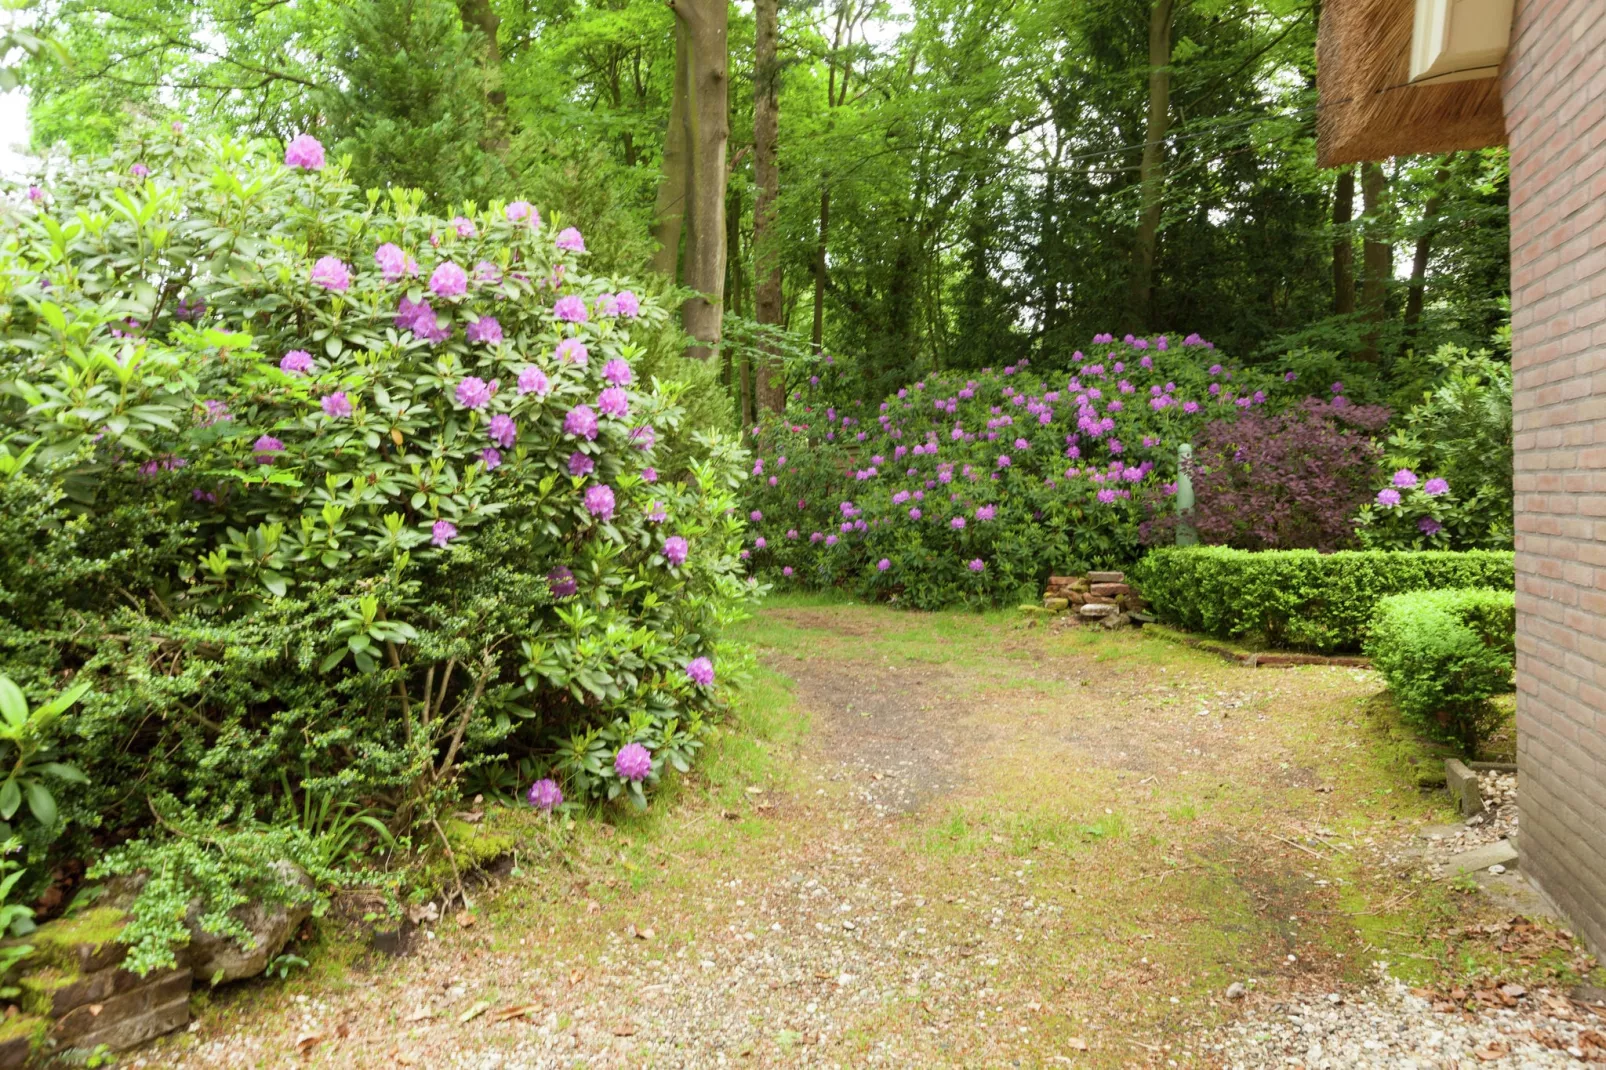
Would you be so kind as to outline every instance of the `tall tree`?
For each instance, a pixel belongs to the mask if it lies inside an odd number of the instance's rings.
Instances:
[[[1355,172],[1352,165],[1337,174],[1334,190],[1332,222],[1333,234],[1332,246],[1333,312],[1341,316],[1355,312],[1354,239],[1352,227],[1354,214]]]
[[[1423,205],[1423,216],[1415,244],[1404,315],[1404,349],[1408,351],[1414,348],[1425,303],[1426,279],[1434,238],[1437,231],[1444,192],[1450,181],[1449,163],[1454,158],[1452,152],[1435,171],[1432,189]]]
[[[1393,270],[1393,236],[1392,215],[1388,201],[1388,179],[1381,164],[1373,161],[1361,164],[1361,182],[1363,198],[1363,251],[1361,293],[1361,310],[1368,327],[1363,337],[1363,347],[1358,356],[1369,363],[1378,362],[1381,326],[1387,314],[1386,306]]]
[[[782,271],[778,225],[779,169],[779,23],[778,0],[755,0],[754,131],[754,179],[756,187],[752,246],[755,270],[755,318],[759,324],[779,326],[783,323]],[[756,401],[763,410],[779,412],[784,408],[786,388],[779,355],[767,347],[768,359],[759,360],[756,372]]]
[[[1153,278],[1162,213],[1164,185],[1164,145],[1170,126],[1171,63],[1175,0],[1152,0],[1149,17],[1148,40],[1148,93],[1146,127],[1140,169],[1140,214],[1133,254],[1130,323],[1134,330],[1143,331],[1149,329],[1153,311]]]

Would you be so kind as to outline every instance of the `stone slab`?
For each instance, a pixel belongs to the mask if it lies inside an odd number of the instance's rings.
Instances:
[[[1070,602],[1065,598],[1054,597],[1044,598],[1043,605],[1044,608],[1055,612],[1062,611],[1068,608]]]
[[[1118,612],[1118,607],[1112,604],[1101,604],[1089,603],[1080,607],[1079,612],[1082,617],[1097,619],[1113,615]]]
[[[1131,594],[1131,588],[1123,583],[1114,582],[1110,583],[1092,583],[1089,589],[1093,595],[1109,597],[1117,597]]]
[[[191,970],[181,969],[163,975],[139,987],[111,997],[102,1003],[90,1004],[76,1008],[58,1020],[51,1035],[64,1045],[93,1048],[97,1043],[105,1043],[120,1051],[107,1040],[89,1040],[93,1036],[109,1032],[122,1023],[145,1018],[156,1008],[166,1006],[177,1000],[186,1004],[192,985]],[[136,1044],[157,1034],[153,1033],[131,1043]],[[136,1034],[141,1027],[131,1029]]]
[[[1124,572],[1116,571],[1091,571],[1086,574],[1086,579],[1090,584],[1123,583],[1125,579]]]
[[[1518,851],[1508,840],[1500,840],[1452,856],[1446,863],[1447,876],[1454,876],[1485,871],[1494,865],[1501,865],[1510,870],[1518,867]]]
[[[102,1044],[114,1052],[129,1050],[164,1034],[185,1027],[191,1019],[187,992],[182,996],[152,1007],[140,1014],[78,1038],[71,1046],[92,1050]]]
[[[1475,772],[1459,759],[1452,758],[1445,761],[1446,785],[1460,812],[1464,818],[1469,818],[1483,812],[1485,808],[1481,796],[1478,778]]]

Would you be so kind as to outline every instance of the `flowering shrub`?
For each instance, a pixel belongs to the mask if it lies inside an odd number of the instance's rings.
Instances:
[[[1355,523],[1366,546],[1391,549],[1424,548],[1441,549],[1510,548],[1513,536],[1513,459],[1510,364],[1485,352],[1473,353],[1447,344],[1431,359],[1440,370],[1438,381],[1419,404],[1406,413],[1385,446],[1387,482],[1359,512]]]
[[[1500,724],[1500,714],[1488,701],[1492,695],[1511,689],[1515,650],[1514,593],[1508,590],[1478,588],[1422,591],[1385,598],[1378,604],[1366,644],[1366,652],[1387,680],[1403,714],[1433,734],[1458,743],[1469,756],[1475,756],[1482,741]]]
[[[1133,576],[1149,606],[1166,621],[1203,634],[1325,652],[1360,650],[1379,600],[1402,592],[1463,587],[1514,588],[1514,554],[1495,551],[1444,552],[1340,551],[1332,554],[1306,550],[1252,552],[1221,547],[1161,547],[1146,553]]]
[[[308,137],[293,141],[283,163],[234,142],[194,144],[177,135],[131,147],[146,174],[136,176],[129,157],[66,168],[40,199],[6,212],[0,260],[0,327],[6,339],[0,422],[0,668],[38,698],[66,674],[93,681],[68,749],[94,783],[69,805],[85,829],[142,827],[154,797],[217,821],[292,811],[313,791],[378,809],[397,832],[456,797],[466,776],[557,774],[539,800],[604,798],[641,783],[639,759],[566,772],[563,756],[606,740],[615,752],[689,754],[718,702],[719,633],[753,588],[738,573],[743,525],[732,497],[746,461],[734,440],[682,434],[681,384],[641,381],[642,339],[664,329],[666,308],[584,268],[582,237],[521,202],[435,219],[406,191],[359,193]],[[675,471],[656,467],[670,451],[689,460]],[[280,769],[302,771],[286,795]]]
[[[746,502],[754,539],[747,545],[751,563],[784,585],[855,584],[866,592],[920,608],[997,603],[1035,592],[1048,571],[1128,564],[1139,553],[1138,526],[1147,506],[1174,493],[1176,448],[1210,420],[1253,410],[1267,402],[1270,385],[1225,367],[1203,340],[1136,339],[1117,342],[1107,334],[1074,358],[1074,370],[1042,378],[1023,364],[977,374],[939,373],[899,391],[875,408],[831,402],[832,365],[820,364],[794,395],[784,420],[763,427]]]
[[[1354,543],[1354,515],[1369,494],[1379,452],[1368,435],[1387,422],[1387,408],[1348,405],[1340,392],[1325,403],[1311,398],[1273,414],[1255,412],[1234,421],[1210,421],[1195,438],[1193,480],[1197,506],[1187,519],[1204,543],[1248,549],[1337,549]],[[1179,520],[1163,511],[1145,530],[1146,538],[1155,542]]]

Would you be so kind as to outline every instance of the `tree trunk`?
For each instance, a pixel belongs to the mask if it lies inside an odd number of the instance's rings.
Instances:
[[[1334,297],[1333,307],[1336,314],[1352,314],[1355,309],[1354,249],[1352,228],[1354,213],[1355,176],[1353,167],[1348,167],[1339,175],[1335,184],[1332,222],[1333,226],[1332,268]]]
[[[722,294],[725,278],[726,235],[724,214],[727,178],[728,106],[728,9],[726,0],[672,0],[671,6],[685,35],[676,37],[687,44],[687,96],[685,109],[689,166],[685,210],[687,233],[684,284],[698,293],[682,306],[682,324],[697,343],[688,350],[691,356],[706,360],[720,344],[722,328]]]
[[[509,145],[506,95],[502,73],[502,60],[498,40],[500,21],[491,0],[457,0],[461,20],[465,26],[479,31],[484,39],[484,59],[486,75],[486,97],[491,113],[491,139],[487,148],[505,161]]]
[[[1361,310],[1367,323],[1376,325],[1363,336],[1363,349],[1358,355],[1360,359],[1375,363],[1379,358],[1380,327],[1385,318],[1387,294],[1392,273],[1393,253],[1390,214],[1386,208],[1387,178],[1381,165],[1375,162],[1366,162],[1361,165],[1361,178],[1364,212],[1363,270],[1361,300]]]
[[[653,234],[658,247],[652,262],[653,270],[673,283],[679,280],[678,268],[689,178],[688,125],[689,77],[687,33],[678,18],[675,25],[676,45],[671,107],[661,164],[661,177],[656,199]]]
[[[782,276],[777,228],[779,111],[778,104],[778,0],[754,0],[755,25],[754,174],[756,189],[752,245],[755,273],[755,318],[760,325],[782,325]],[[757,403],[762,410],[779,413],[785,408],[785,383],[779,355],[766,348],[766,358],[759,361],[756,370]]]
[[[1424,204],[1422,229],[1416,241],[1404,315],[1404,339],[1402,352],[1413,351],[1425,302],[1426,273],[1437,228],[1437,221],[1441,207],[1443,191],[1451,178],[1447,167],[1441,166],[1435,173],[1435,187]],[[1444,162],[1448,164],[1450,156]]]
[[[1175,0],[1152,0],[1149,30],[1149,73],[1148,110],[1144,145],[1140,169],[1141,207],[1135,247],[1130,299],[1132,329],[1143,332],[1149,328],[1153,309],[1153,276],[1162,211],[1164,176],[1164,142],[1169,126],[1170,66]]]
[[[814,264],[814,297],[811,342],[816,355],[823,352],[823,316],[826,281],[826,262],[829,226],[830,193],[828,184],[821,187],[818,238]]]

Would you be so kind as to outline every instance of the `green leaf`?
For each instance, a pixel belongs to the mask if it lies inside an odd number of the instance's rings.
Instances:
[[[29,808],[35,818],[45,827],[53,827],[57,822],[58,816],[57,805],[50,791],[37,780],[29,784],[27,790],[27,800]]]
[[[80,784],[89,784],[89,778],[75,766],[69,764],[54,762],[47,762],[37,768],[43,773],[71,783]]]
[[[8,677],[0,675],[0,714],[7,722],[16,727],[26,724],[28,717],[28,708],[26,699],[19,687]]]
[[[284,576],[276,572],[264,570],[261,574],[261,581],[264,587],[277,597],[284,597],[287,591],[287,582]]]
[[[19,808],[22,800],[21,789],[14,778],[8,778],[0,787],[0,817],[9,821],[15,814]]]

